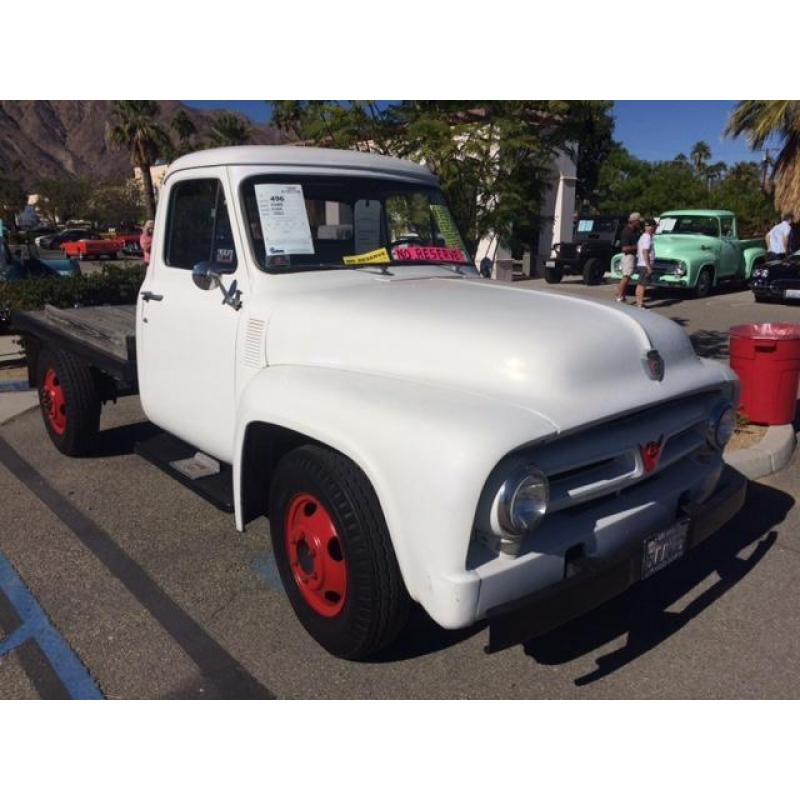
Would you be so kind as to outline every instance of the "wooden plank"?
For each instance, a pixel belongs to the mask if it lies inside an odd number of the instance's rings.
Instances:
[[[46,323],[73,338],[93,346],[117,358],[124,360],[135,359],[135,306],[98,306],[81,308],[61,309],[46,305],[43,314]]]

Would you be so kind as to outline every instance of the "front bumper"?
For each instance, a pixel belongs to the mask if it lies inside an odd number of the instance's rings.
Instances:
[[[687,288],[691,288],[688,280],[688,276],[679,276],[672,274],[655,271],[652,275],[649,286],[660,286],[668,288],[676,288],[680,289]],[[612,271],[606,275],[612,281],[620,281],[623,277],[620,272]],[[638,275],[635,271],[630,277],[632,283],[638,282]]]
[[[638,540],[616,554],[605,558],[585,558],[577,565],[575,574],[528,596],[490,608],[485,614],[489,625],[489,642],[486,652],[495,652],[544,634],[584,614],[620,594],[641,580],[644,540]],[[727,468],[713,495],[701,504],[690,503],[681,508],[681,515],[689,519],[687,551],[700,543],[721,527],[739,511],[745,502],[747,480],[739,473]]]

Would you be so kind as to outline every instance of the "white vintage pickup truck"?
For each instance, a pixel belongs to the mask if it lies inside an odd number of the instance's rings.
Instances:
[[[458,628],[489,620],[489,651],[535,636],[576,617],[668,565],[725,523],[744,503],[745,481],[723,468],[722,451],[735,425],[736,377],[724,365],[699,358],[678,326],[650,312],[498,284],[478,278],[434,176],[423,166],[376,155],[296,147],[240,147],[199,152],[180,158],[170,167],[158,206],[152,255],[136,308],[53,310],[15,315],[14,326],[25,337],[31,381],[39,387],[44,423],[56,447],[70,456],[89,453],[97,440],[101,403],[138,391],[146,416],[165,432],[139,445],[140,453],[220,507],[232,509],[238,530],[257,515],[269,515],[273,553],[292,606],[308,632],[329,651],[344,658],[364,658],[385,647],[400,633],[413,600],[444,628]]]

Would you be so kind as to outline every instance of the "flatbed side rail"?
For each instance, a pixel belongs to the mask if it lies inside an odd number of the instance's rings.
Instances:
[[[118,332],[124,346],[114,342],[108,335],[108,319],[105,325],[92,326],[90,309],[56,310],[56,314],[40,311],[15,312],[11,317],[10,332],[23,338],[28,358],[29,382],[33,386],[36,380],[35,360],[41,347],[71,352],[99,371],[113,378],[118,387],[120,395],[135,393],[137,389],[137,375],[135,337],[132,332],[135,321],[135,306],[125,307],[98,307],[105,309],[115,308],[125,314],[124,309],[131,309],[129,330],[123,316]],[[85,312],[78,316],[73,312]]]

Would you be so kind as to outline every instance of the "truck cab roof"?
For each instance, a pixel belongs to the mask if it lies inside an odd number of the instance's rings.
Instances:
[[[735,213],[728,210],[712,209],[683,209],[679,210],[675,210],[667,211],[659,216],[702,216],[725,217],[734,217]]]
[[[171,164],[166,177],[181,170],[217,166],[256,166],[295,167],[302,171],[312,171],[316,168],[355,170],[384,173],[396,176],[435,184],[437,180],[428,167],[397,158],[369,153],[291,145],[263,145],[259,146],[241,146],[209,149],[188,154],[179,158]]]

